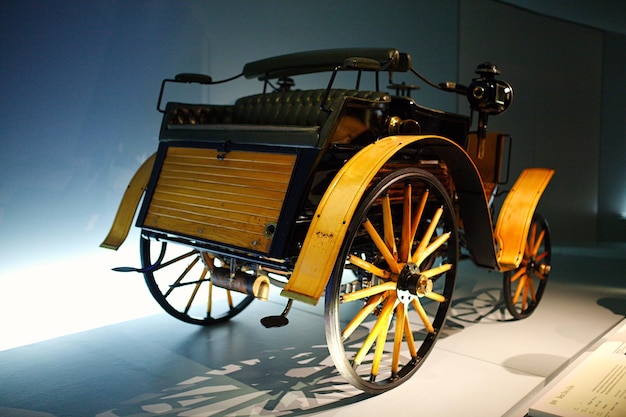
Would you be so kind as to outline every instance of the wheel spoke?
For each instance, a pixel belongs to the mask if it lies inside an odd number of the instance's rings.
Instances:
[[[427,201],[430,193],[428,189],[425,189],[422,195],[421,199],[415,212],[412,221],[411,238],[409,244],[413,244],[412,243],[415,239],[415,238],[419,224],[422,218]]]
[[[418,246],[412,256],[411,261],[419,265],[422,262],[418,262],[418,259],[426,258],[423,255],[435,231],[440,218],[443,212],[443,208],[439,207],[434,214],[429,226],[424,235]]]
[[[374,326],[368,335],[362,346],[354,359],[355,366],[361,364],[364,358],[371,348],[382,329],[388,326],[390,314],[394,307],[396,300],[395,294],[391,293],[386,300]]]
[[[385,194],[382,201],[383,217],[384,241],[391,254],[396,262],[398,258],[393,227],[393,222],[391,210],[391,206],[389,194]]]
[[[232,310],[234,307],[234,303],[232,294],[231,290],[226,290],[227,301],[229,309]]]
[[[360,299],[374,295],[386,291],[395,290],[397,286],[396,282],[389,281],[381,284],[366,288],[342,295],[340,300],[344,303]]]
[[[546,251],[539,254],[535,257],[535,261],[538,262],[542,260],[548,256],[549,254],[550,253]]]
[[[524,266],[522,266],[512,277],[511,275],[510,282],[512,283],[519,279],[521,277],[526,273],[527,268]]]
[[[406,313],[406,306],[401,303],[396,307],[396,327],[394,339],[394,344],[392,360],[392,374],[397,375],[399,367],[399,362],[404,331],[405,327]]]
[[[424,250],[416,261],[419,266],[426,258],[431,255],[445,243],[450,238],[450,233],[445,233],[439,237],[424,249]]]
[[[420,272],[420,276],[421,275],[428,278],[432,278],[437,276],[452,269],[452,265],[450,264],[443,264],[441,265],[431,269],[424,271]]]
[[[211,281],[209,281],[208,297],[207,310],[207,317],[211,317],[212,306],[213,298],[213,282]]]
[[[187,267],[175,281],[164,295],[166,299],[172,292],[175,288],[179,286],[180,282],[182,281],[200,259],[200,257],[196,257]],[[184,256],[186,257],[180,258],[183,259],[188,256]]]
[[[376,343],[370,376],[370,381],[374,382],[377,376],[378,376],[380,364],[382,359],[391,321],[392,312],[395,307],[395,301],[393,306],[391,307],[389,311],[386,315],[385,319],[382,323],[381,328],[376,339]],[[389,299],[396,299],[395,295],[394,295]]]
[[[530,293],[530,296],[533,302],[536,302],[536,295],[534,287],[534,284],[532,279],[531,279],[529,280],[528,281],[528,289]]]
[[[408,262],[408,257],[410,253],[412,240],[413,240],[411,218],[412,206],[411,208],[412,190],[411,183],[407,182],[404,189],[403,214],[400,249],[399,258],[401,262]]]
[[[376,246],[385,260],[388,264],[393,273],[400,273],[400,268],[396,260],[391,252],[370,221],[367,218],[363,223],[364,228],[365,228],[373,242]]]
[[[424,309],[419,300],[418,298],[412,300],[412,304],[421,320],[428,333],[432,333],[434,332],[434,328]]]
[[[166,262],[161,264],[158,269],[162,269],[166,267],[181,261],[184,259],[197,253],[197,251],[196,250],[192,250],[172,259]]]
[[[540,248],[544,238],[545,230],[544,231],[543,229],[537,238],[533,247],[532,256],[536,256]]]
[[[185,306],[184,313],[186,314],[188,313],[194,300],[201,285],[205,280],[208,271],[206,267],[203,270],[199,280],[196,283],[187,303],[186,308]]]
[[[437,293],[431,292],[424,294],[425,297],[437,302],[442,303],[446,301],[446,298],[442,295]]]
[[[342,332],[342,339],[345,340],[351,336],[351,335],[362,323],[373,311],[377,306],[384,298],[386,294],[380,293],[368,299],[363,308],[359,311],[345,328]]]
[[[526,284],[527,275],[523,274],[520,279],[514,295],[513,298],[513,304],[517,304],[518,301],[521,294],[522,290]]]
[[[350,255],[349,260],[350,263],[364,270],[384,279],[389,279],[391,275],[389,271],[386,271],[370,263],[370,262],[366,261],[355,255]]]
[[[417,355],[417,350],[410,323],[409,316],[405,314],[404,327],[404,335],[406,340],[410,355],[414,359]]]

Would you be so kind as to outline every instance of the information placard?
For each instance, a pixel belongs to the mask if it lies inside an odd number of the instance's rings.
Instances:
[[[529,417],[626,417],[626,324],[622,323],[620,328],[614,332],[593,352],[586,357],[582,362],[550,388],[529,410]]]

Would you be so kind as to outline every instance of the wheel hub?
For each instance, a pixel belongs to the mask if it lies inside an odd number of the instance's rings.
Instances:
[[[416,297],[422,297],[431,292],[433,287],[433,283],[431,279],[421,274],[421,272],[417,264],[409,262],[405,265],[398,276],[397,286],[397,290],[398,299],[405,304],[409,303]]]
[[[533,271],[542,275],[547,275],[550,273],[551,267],[549,264],[539,262],[538,263],[534,257],[531,257],[528,261],[526,266],[528,270]]]

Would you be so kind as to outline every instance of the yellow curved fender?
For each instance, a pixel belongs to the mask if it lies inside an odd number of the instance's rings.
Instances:
[[[505,271],[517,268],[523,259],[527,237],[534,212],[542,194],[554,174],[554,170],[546,168],[528,168],[522,172],[509,192],[504,202],[497,220],[494,236],[498,247],[497,259],[500,270]]]
[[[293,299],[315,305],[323,293],[334,267],[349,224],[360,200],[370,182],[383,165],[396,153],[404,147],[421,140],[439,154],[447,163],[460,196],[461,212],[466,212],[465,227],[468,240],[480,250],[472,255],[479,266],[502,271],[513,269],[522,261],[527,236],[534,211],[554,172],[546,168],[529,168],[522,173],[507,197],[501,210],[495,232],[490,219],[489,210],[478,171],[465,151],[453,142],[441,136],[420,135],[416,136],[390,136],[365,147],[345,164],[332,181],[321,200],[315,213],[293,272],[281,295]],[[497,243],[497,254],[494,245],[494,239]]]
[[[314,215],[292,275],[281,293],[282,296],[316,305],[326,286],[335,264],[349,224],[360,200],[367,187],[378,171],[396,152],[410,144],[426,138],[441,138],[431,135],[421,136],[393,136],[387,137],[367,146],[349,160],[336,175],[323,196]]]
[[[104,248],[116,250],[120,247],[127,237],[131,224],[140,201],[149,181],[156,157],[156,153],[148,158],[140,167],[131,180],[124,194],[109,233],[103,242],[100,246]]]

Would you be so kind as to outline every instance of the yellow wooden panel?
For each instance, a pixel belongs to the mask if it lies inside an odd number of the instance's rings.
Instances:
[[[541,196],[554,174],[554,170],[546,168],[528,168],[523,171],[507,195],[499,214],[494,234],[498,248],[497,259],[500,270],[504,271],[518,268],[523,258],[527,237],[534,212]]]
[[[349,224],[360,200],[370,182],[385,163],[399,150],[417,141],[427,138],[439,139],[444,143],[452,144],[452,142],[442,137],[430,136],[413,136],[407,135],[387,137],[367,146],[346,162],[330,184],[318,206],[308,231],[292,275],[281,294],[281,295],[311,304],[316,304],[324,290],[334,267]]]
[[[201,182],[183,179],[161,178],[159,183],[161,192],[173,194],[197,196],[199,198],[205,198],[217,200],[224,200],[250,204],[250,200],[261,201],[266,205],[281,208],[284,196],[284,189],[280,190],[271,190],[260,188],[252,188],[244,186],[246,194],[233,193],[236,189],[236,184],[226,184],[223,182]]]
[[[113,223],[107,236],[100,246],[109,249],[117,250],[125,240],[128,234],[129,230],[140,200],[143,195],[146,188],[155,162],[156,154],[152,154],[140,167],[131,180],[124,194]]]
[[[152,198],[152,204],[159,202],[163,205],[187,207],[191,211],[218,210],[228,212],[256,214],[261,217],[273,218],[277,210],[280,210],[282,206],[282,200],[279,202],[258,198],[253,199],[249,196],[245,196],[230,194],[226,194],[216,197],[204,192],[198,192],[195,194],[189,190],[184,193],[176,191],[170,191],[172,187],[162,186],[154,194]]]
[[[158,224],[158,229],[168,231],[176,234],[195,237],[199,239],[218,242],[262,252],[267,252],[271,244],[271,239],[265,238],[263,232],[263,227],[258,228],[248,227],[244,230],[230,227],[233,223],[225,222],[219,225],[214,225],[203,222],[197,222],[187,218],[185,219],[167,217],[167,213],[162,213],[158,215],[151,215],[150,219],[146,218],[146,224],[152,221]]]
[[[215,158],[198,160],[191,158],[172,157],[168,159],[169,168],[176,170],[177,168],[200,173],[206,173],[208,168],[211,172],[211,168],[219,176],[220,172],[215,170],[227,169],[233,171],[238,171],[241,176],[250,176],[257,172],[259,165],[263,165],[263,170],[269,175],[273,175],[277,177],[283,177],[290,174],[289,166],[274,164],[269,164],[265,163],[255,164],[248,162],[247,165],[230,163],[224,160],[220,160]]]
[[[272,217],[268,215],[264,216],[252,211],[245,212],[237,210],[234,206],[231,210],[227,207],[223,209],[217,208],[206,207],[179,201],[170,201],[153,198],[151,202],[151,207],[154,213],[156,213],[173,218],[176,218],[183,222],[188,220],[209,224],[220,224],[227,220],[233,223],[230,227],[241,229],[247,229],[250,224],[255,224],[264,225],[275,220],[275,210]]]
[[[494,132],[488,132],[487,137],[481,141],[476,133],[470,133],[467,139],[468,143],[467,148],[467,152],[478,169],[481,175],[485,196],[489,200],[492,198],[500,180],[501,174],[505,134]]]
[[[242,151],[234,151],[222,152],[215,149],[190,148],[184,147],[170,147],[168,150],[168,157],[174,157],[178,156],[198,160],[207,160],[212,161],[219,160],[226,166],[236,165],[245,166],[255,166],[259,164],[270,165],[277,167],[282,167],[287,170],[293,164],[294,155],[288,154],[283,154]],[[255,155],[260,159],[256,160],[250,157]]]
[[[168,168],[174,170],[180,170],[194,172],[201,174],[206,174],[210,173],[219,176],[224,174],[220,171],[226,169],[230,172],[237,171],[239,176],[247,177],[254,176],[258,170],[259,165],[263,166],[263,171],[268,175],[282,182],[290,175],[289,166],[272,163],[258,163],[238,161],[232,162],[225,159],[210,158],[196,159],[198,158],[178,157],[168,157]]]
[[[282,192],[289,183],[290,176],[272,174],[263,170],[263,165],[258,166],[256,171],[252,174],[245,176],[240,172],[236,170],[232,170],[227,167],[207,167],[196,171],[192,170],[175,170],[169,165],[164,165],[160,174],[160,178],[164,181],[188,180],[190,185],[194,185],[201,187],[205,184],[222,184],[226,183],[228,186],[253,187],[261,190],[276,191]],[[214,185],[208,185],[211,189]],[[258,175],[262,172],[262,176]]]
[[[144,223],[144,227],[165,231],[169,233],[188,236],[267,253],[271,244],[272,236],[265,233],[267,226],[278,222],[296,159],[295,155],[239,151],[223,153],[213,149],[170,147],[164,160]]]

